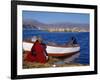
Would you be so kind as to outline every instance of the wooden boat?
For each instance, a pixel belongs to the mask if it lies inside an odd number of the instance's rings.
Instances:
[[[46,50],[48,54],[48,56],[61,57],[69,57],[79,52],[80,51],[80,47],[79,44],[71,45],[53,45],[47,44],[47,46]],[[32,42],[24,41],[23,44],[23,50],[26,51],[30,51],[32,47],[34,44],[34,42]]]

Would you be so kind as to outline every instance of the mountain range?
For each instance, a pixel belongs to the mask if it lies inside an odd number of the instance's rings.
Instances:
[[[69,29],[74,31],[76,28],[77,31],[81,31],[82,33],[82,31],[89,32],[89,24],[75,23],[67,22],[53,23],[48,24],[40,22],[36,20],[32,20],[26,19],[28,20],[23,20],[23,28],[26,29],[33,29],[46,30],[54,29],[58,29],[59,32],[59,29],[67,29],[65,30]]]

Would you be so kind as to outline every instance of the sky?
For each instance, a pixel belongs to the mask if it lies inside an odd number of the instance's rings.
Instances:
[[[83,13],[69,13],[65,12],[67,13],[62,12],[64,13],[60,12],[46,12],[40,11],[42,12],[38,11],[23,11],[22,14],[23,20],[27,20],[31,19],[32,20],[36,20],[40,22],[48,24],[53,23],[66,22],[74,23],[85,24],[89,24],[89,14]]]

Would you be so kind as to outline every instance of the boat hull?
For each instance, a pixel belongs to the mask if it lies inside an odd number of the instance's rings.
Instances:
[[[64,56],[69,57],[79,52],[80,50],[80,46],[55,46],[47,45],[46,52],[47,50],[48,56],[62,57]],[[35,43],[23,42],[23,50],[26,51],[30,51],[32,47],[34,44]]]
[[[61,53],[63,54],[55,53],[48,53],[48,56],[59,57],[64,57],[62,58],[66,57],[69,57],[73,55],[78,53],[79,52],[81,51],[76,51],[78,52],[66,53]]]

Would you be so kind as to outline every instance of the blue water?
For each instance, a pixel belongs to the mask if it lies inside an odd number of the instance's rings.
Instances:
[[[45,42],[47,41],[51,41],[55,42],[59,44],[63,44],[68,42],[72,36],[76,37],[77,40],[80,45],[80,49],[81,47],[80,51],[80,55],[75,61],[75,62],[83,64],[89,64],[90,60],[89,62],[89,52],[90,54],[89,49],[89,32],[49,32],[45,31],[31,30],[23,30],[23,40],[27,40],[25,39],[30,38],[33,36],[41,36]]]

